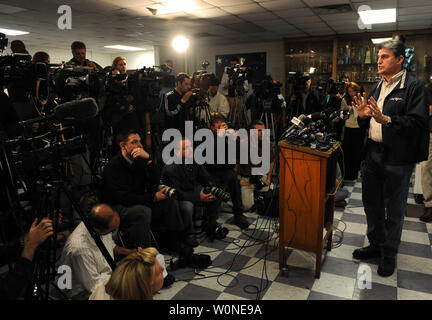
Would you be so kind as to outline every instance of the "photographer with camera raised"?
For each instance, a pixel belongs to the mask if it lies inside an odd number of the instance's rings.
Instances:
[[[128,87],[127,66],[126,58],[119,56],[113,60],[111,73],[106,80],[106,101],[102,113],[102,118],[104,122],[112,127],[113,135],[115,137],[122,131],[129,129],[133,129],[137,130],[141,128],[140,122],[133,106],[134,99]]]
[[[226,155],[224,164],[217,164],[217,154],[221,151],[217,149],[218,145],[219,144],[215,143],[215,154],[214,152],[215,159],[214,164],[207,164],[205,167],[207,171],[211,174],[217,185],[226,184],[232,201],[233,208],[232,209],[234,216],[234,223],[241,229],[246,229],[250,224],[243,214],[244,209],[243,208],[241,188],[237,175],[234,170],[235,164],[228,164],[228,140],[222,135],[226,135],[229,140],[236,136],[232,135],[229,129],[224,116],[220,114],[216,114],[211,118],[210,127],[213,132],[215,137],[215,142],[218,138],[218,136],[223,137],[225,142],[225,155]],[[234,138],[237,145],[240,142],[238,138]]]
[[[197,208],[204,208],[204,219],[207,223],[207,227],[203,228],[212,241],[215,237],[218,227],[217,220],[220,208],[221,202],[213,193],[209,191],[206,187],[214,186],[214,180],[203,165],[199,165],[195,163],[187,164],[184,162],[193,162],[193,153],[192,144],[190,140],[182,138],[176,146],[175,151],[176,156],[180,158],[182,162],[178,164],[175,163],[163,166],[161,181],[166,185],[176,189],[180,196],[179,204],[181,212],[186,222],[186,216],[192,225],[194,213]],[[190,229],[193,230],[193,224]]]
[[[86,47],[84,43],[80,41],[76,41],[71,44],[71,48],[73,56],[73,58],[67,63],[73,65],[92,68],[96,71],[100,71],[103,69],[101,66],[94,62],[89,60],[90,59],[86,59]]]
[[[184,124],[187,119],[187,115],[191,106],[190,99],[193,94],[191,90],[191,80],[190,76],[182,72],[177,75],[176,81],[177,85],[173,91],[166,93],[164,98],[165,116],[165,129],[174,128],[180,131],[180,132],[184,132]]]
[[[110,161],[103,174],[103,200],[112,205],[120,213],[121,221],[120,230],[125,233],[125,239],[128,247],[147,247],[151,245],[150,225],[156,234],[156,230],[161,237],[165,239],[170,249],[179,252],[179,242],[184,242],[191,246],[199,245],[189,236],[192,232],[190,228],[191,221],[185,219],[181,214],[177,200],[169,197],[165,187],[157,191],[160,180],[160,172],[142,145],[140,136],[134,129],[121,132],[117,137],[121,151]]]

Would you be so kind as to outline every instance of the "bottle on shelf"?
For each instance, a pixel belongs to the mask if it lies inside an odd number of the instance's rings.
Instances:
[[[366,50],[366,53],[364,63],[366,64],[370,64],[371,62],[371,53],[370,46],[368,46]]]
[[[349,64],[350,62],[350,48],[348,43],[345,48],[346,50],[345,49],[344,60],[344,64]]]

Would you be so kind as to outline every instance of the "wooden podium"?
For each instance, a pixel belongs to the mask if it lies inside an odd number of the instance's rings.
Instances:
[[[327,251],[331,251],[334,207],[334,195],[336,187],[336,166],[337,162],[336,151],[339,147],[339,143],[335,144],[329,151],[323,152],[306,147],[291,145],[284,141],[278,143],[280,150],[280,178],[279,211],[280,230],[279,241],[279,259],[281,268],[287,265],[285,251],[287,247],[298,249],[315,253],[316,259],[315,277],[320,278],[322,254],[325,247]]]

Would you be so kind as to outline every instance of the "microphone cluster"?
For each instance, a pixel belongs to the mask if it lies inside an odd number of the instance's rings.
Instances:
[[[332,130],[334,122],[348,119],[349,115],[349,109],[344,109],[342,110],[337,110],[330,113],[320,112],[314,113],[307,116],[303,114],[298,117],[293,117],[291,121],[291,125],[281,136],[279,140],[284,140],[290,144],[304,146],[323,151],[329,150],[334,144],[336,141],[332,138],[336,135]]]

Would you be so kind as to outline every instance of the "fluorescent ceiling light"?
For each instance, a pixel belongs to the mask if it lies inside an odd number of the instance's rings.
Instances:
[[[189,46],[189,40],[186,38],[182,36],[178,36],[173,40],[172,45],[177,52],[185,52]]]
[[[148,7],[148,8],[152,13],[154,15],[172,14],[173,13],[184,12],[194,10],[196,9],[195,0],[181,0],[183,1],[175,0],[163,0],[158,3],[158,4]]]
[[[129,46],[119,45],[112,45],[110,46],[103,46],[106,48],[122,50],[127,51],[143,51],[147,49],[142,48],[133,47]]]
[[[388,23],[396,22],[396,11],[395,7],[390,9],[374,10],[370,10],[358,11],[359,14],[361,19],[365,25],[371,24]]]
[[[380,44],[387,41],[392,40],[392,38],[390,37],[386,38],[373,38],[371,39],[374,45],[375,44]]]
[[[29,34],[29,32],[21,31],[17,30],[13,30],[4,28],[0,28],[0,33],[2,33],[6,35],[12,36],[16,36],[20,35]]]

